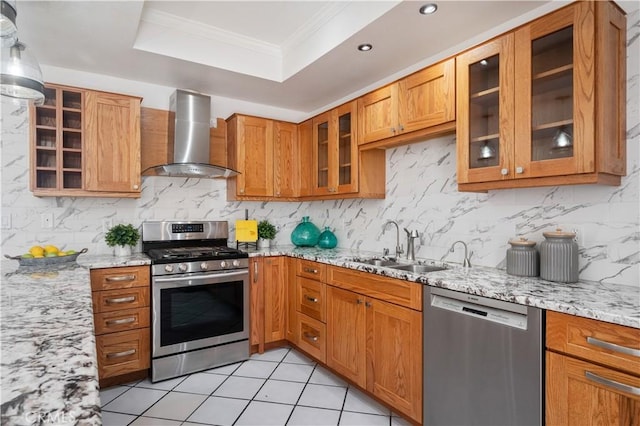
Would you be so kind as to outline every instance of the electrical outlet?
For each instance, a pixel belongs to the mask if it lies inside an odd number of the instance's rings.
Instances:
[[[2,215],[1,218],[1,222],[0,229],[11,229],[11,216],[10,214],[8,215]]]
[[[41,228],[44,229],[52,229],[54,226],[54,214],[49,212],[50,213],[42,213],[41,216]]]
[[[106,218],[102,219],[102,229],[103,233],[109,232],[108,231],[109,229],[113,227],[113,220],[110,218]]]

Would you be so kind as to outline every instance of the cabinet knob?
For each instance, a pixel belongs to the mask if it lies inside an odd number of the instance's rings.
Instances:
[[[518,174],[522,174],[524,172],[524,168],[519,166],[520,167],[516,167],[516,173]]]
[[[393,126],[391,129],[390,128],[392,134],[395,134],[396,130]]]
[[[404,131],[404,126],[402,125],[399,126],[399,131],[402,132]]]
[[[279,197],[280,196],[280,192],[276,192],[276,194],[275,195]]]
[[[240,194],[244,194],[244,189],[241,189],[239,190]]]
[[[133,186],[134,191],[135,190],[139,189],[139,185],[135,184]]]
[[[501,170],[501,175],[505,176],[508,175],[508,169],[504,168],[502,169]]]

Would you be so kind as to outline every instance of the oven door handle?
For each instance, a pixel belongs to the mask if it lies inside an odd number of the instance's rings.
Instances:
[[[208,280],[213,278],[220,279],[220,278],[227,279],[227,278],[248,276],[248,269],[243,271],[235,272],[226,272],[222,273],[208,274],[193,276],[181,276],[159,277],[157,276],[153,278],[154,282],[158,283],[169,282],[192,281],[196,281]]]

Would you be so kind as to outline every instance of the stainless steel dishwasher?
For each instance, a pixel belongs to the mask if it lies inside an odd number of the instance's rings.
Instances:
[[[539,309],[444,289],[426,286],[424,298],[424,425],[454,425],[458,426],[477,425],[543,425],[543,394],[544,388],[543,341],[544,319],[543,311]]]

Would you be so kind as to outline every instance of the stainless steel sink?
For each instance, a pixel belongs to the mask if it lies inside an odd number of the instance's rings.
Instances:
[[[389,268],[407,271],[415,273],[422,273],[433,272],[445,270],[448,268],[445,266],[432,265],[414,264],[409,264],[407,265],[399,265],[389,266]]]
[[[359,261],[359,263],[363,263],[375,266],[386,267],[393,267],[396,265],[400,265],[395,261],[393,260],[374,258],[370,259],[367,259]]]

